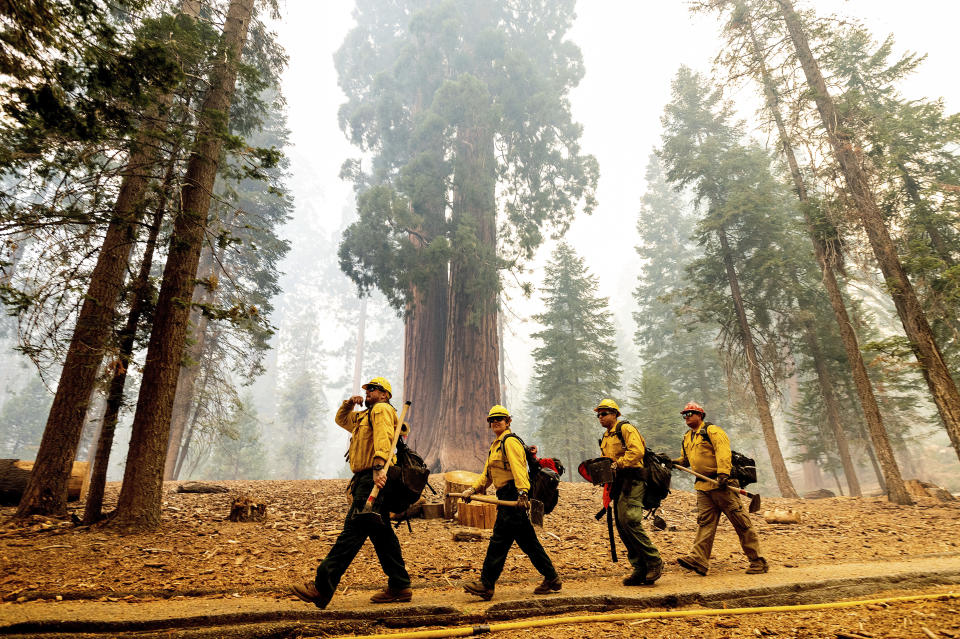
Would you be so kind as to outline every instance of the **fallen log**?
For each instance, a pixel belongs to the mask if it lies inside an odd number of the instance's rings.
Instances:
[[[33,460],[0,459],[0,506],[16,506],[21,499],[34,464]],[[67,501],[75,501],[84,499],[89,481],[89,462],[74,462],[71,470],[71,474],[67,484]]]

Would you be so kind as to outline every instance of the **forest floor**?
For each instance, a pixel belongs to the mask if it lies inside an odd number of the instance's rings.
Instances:
[[[563,483],[560,504],[538,534],[565,582],[562,592],[540,598],[529,594],[540,579],[524,555],[514,547],[492,601],[482,602],[460,590],[461,581],[477,579],[491,531],[481,531],[480,542],[454,542],[454,533],[468,529],[444,520],[412,519],[413,533],[403,526],[397,530],[415,593],[411,604],[373,607],[366,599],[386,584],[371,546],[367,543],[341,581],[339,593],[324,612],[297,600],[288,591],[289,584],[308,580],[340,531],[347,506],[344,480],[218,482],[232,491],[221,494],[176,493],[177,482],[165,483],[162,528],[149,534],[124,534],[37,517],[26,526],[9,521],[13,508],[0,508],[0,634],[18,633],[30,636],[153,636],[325,636],[361,632],[393,632],[392,626],[438,627],[589,612],[691,610],[792,604],[903,595],[960,592],[960,501],[919,500],[915,506],[896,506],[881,498],[834,498],[818,500],[763,499],[763,508],[799,511],[800,524],[767,524],[760,514],[752,515],[771,571],[764,575],[745,575],[746,562],[730,523],[722,520],[707,578],[680,569],[675,560],[688,550],[696,529],[695,495],[676,489],[663,504],[667,530],[648,530],[667,564],[664,576],[655,586],[627,588],[619,582],[630,570],[621,544],[619,564],[611,562],[605,522],[593,519],[600,502],[600,489],[581,483]],[[741,637],[751,636],[920,637],[960,638],[960,600],[950,597],[815,611],[633,620],[557,626],[548,631],[552,637],[688,636]],[[267,504],[268,516],[263,523],[235,523],[227,520],[232,500],[243,493]],[[528,629],[498,633],[504,637],[536,636],[543,633]],[[117,484],[107,489],[108,506],[116,500]]]

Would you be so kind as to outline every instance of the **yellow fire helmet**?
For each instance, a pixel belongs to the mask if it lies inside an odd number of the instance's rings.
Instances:
[[[619,416],[621,413],[619,407],[614,400],[609,398],[604,398],[606,399],[601,400],[597,406],[593,411],[597,412],[604,409],[615,411]]]
[[[371,386],[375,387],[379,387],[386,391],[392,399],[392,388],[389,382],[385,378],[381,377],[375,377],[361,387],[363,389],[368,391]]]
[[[498,404],[493,406],[490,410],[487,418],[488,420],[493,417],[505,417],[509,418],[511,416],[507,408],[503,406]]]

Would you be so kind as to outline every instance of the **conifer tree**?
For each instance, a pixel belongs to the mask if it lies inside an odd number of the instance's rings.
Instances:
[[[598,297],[596,279],[568,244],[560,242],[546,268],[542,289],[545,312],[533,316],[544,328],[532,335],[542,344],[534,350],[535,368],[533,383],[541,424],[536,436],[542,447],[540,454],[560,458],[567,468],[574,468],[583,460],[597,456],[596,440],[600,431],[593,409],[602,398],[615,396],[620,387],[622,369],[614,344],[614,329],[607,299]]]
[[[689,185],[706,211],[698,226],[698,239],[704,251],[688,268],[692,285],[687,297],[705,316],[719,323],[724,345],[747,375],[755,398],[765,443],[781,495],[796,497],[775,430],[765,381],[776,381],[782,360],[771,303],[781,298],[784,271],[778,258],[783,245],[785,194],[770,173],[770,159],[763,150],[742,144],[740,127],[731,124],[729,108],[704,80],[683,67],[673,85],[673,102],[665,108],[662,156],[668,168],[667,177],[679,186]]]
[[[490,405],[498,401],[496,316],[501,271],[531,257],[546,227],[564,229],[580,203],[588,213],[593,207],[597,163],[578,149],[580,129],[571,119],[567,94],[583,74],[578,48],[564,39],[573,18],[573,2],[511,2],[479,0],[439,4],[413,0],[395,3],[358,2],[357,28],[349,35],[337,59],[348,102],[341,111],[342,124],[357,144],[374,152],[370,175],[351,171],[362,192],[357,203],[360,220],[345,233],[340,252],[342,269],[364,289],[377,285],[398,309],[409,310],[407,346],[426,349],[423,357],[407,352],[405,379],[410,381],[413,401],[440,406],[435,420],[416,419],[421,426],[415,444],[431,466],[473,467],[481,464],[487,447],[483,431],[477,429]],[[443,389],[439,401],[422,399],[418,388]]]

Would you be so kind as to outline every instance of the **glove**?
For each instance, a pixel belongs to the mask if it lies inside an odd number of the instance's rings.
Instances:
[[[730,484],[730,480],[729,475],[721,473],[722,474],[718,474],[716,479],[717,483],[720,488],[727,488]]]
[[[518,497],[517,502],[517,506],[526,511],[529,507],[529,501],[527,491],[520,491]]]
[[[462,493],[462,501],[469,503],[471,500],[471,496],[476,492],[474,488],[471,487]]]
[[[672,459],[665,455],[660,455],[659,458],[660,460],[667,469],[672,470],[675,468],[675,463]]]

